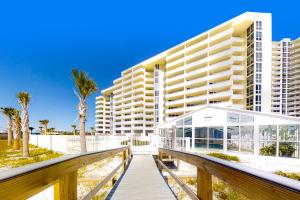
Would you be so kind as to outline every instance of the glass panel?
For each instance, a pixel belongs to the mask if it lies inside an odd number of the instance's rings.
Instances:
[[[184,137],[188,137],[192,138],[192,128],[184,128]]]
[[[279,128],[279,139],[282,141],[297,141],[299,137],[299,134],[298,125],[280,125]]]
[[[176,121],[176,126],[182,126],[183,124],[183,120],[178,120],[180,121]]]
[[[184,120],[184,125],[192,125],[192,117],[191,116],[186,118]]]
[[[253,140],[254,132],[254,127],[252,126],[241,126],[241,140],[251,140],[249,141]]]
[[[195,148],[207,148],[207,140],[205,139],[195,139]]]
[[[259,126],[259,139],[262,140],[276,140],[277,136],[277,129],[276,125],[263,125]]]
[[[241,115],[241,123],[253,123],[254,121],[254,117],[249,115]]]
[[[222,139],[223,139],[223,127],[210,127],[209,130],[209,138]]]
[[[276,142],[268,141],[262,141],[264,142],[260,142],[260,155],[267,156],[275,156],[276,154]]]
[[[252,141],[245,140],[247,141],[241,141],[241,152],[248,153],[253,153],[254,151],[254,142]]]
[[[239,114],[231,113],[227,113],[227,122],[230,123],[239,123]]]
[[[234,139],[239,140],[239,126],[228,126],[227,129],[227,139]]]
[[[284,157],[289,157],[298,158],[299,156],[299,144],[294,142],[280,142],[279,145],[279,156]]]
[[[176,128],[176,137],[183,137],[183,128]]]
[[[195,130],[195,138],[207,138],[207,127],[200,127],[202,128],[196,127]]]
[[[239,149],[239,141],[237,140],[228,140],[227,143],[227,150],[230,151],[238,151]]]
[[[212,149],[221,149],[222,151],[223,147],[223,140],[209,140],[209,148]]]

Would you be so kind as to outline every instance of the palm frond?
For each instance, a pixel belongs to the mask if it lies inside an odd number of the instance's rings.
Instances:
[[[77,93],[81,98],[85,100],[91,93],[97,92],[97,84],[90,78],[86,72],[82,71],[79,72],[77,69],[73,69],[72,72],[73,77],[74,81],[75,89]]]
[[[11,119],[14,115],[15,109],[11,107],[4,107],[6,108],[2,108],[2,111],[4,115]]]
[[[29,102],[31,97],[28,92],[19,92],[18,94],[17,92],[17,97],[20,104],[26,107],[28,106]]]
[[[39,120],[39,123],[43,125],[48,125],[49,121],[50,120],[45,119],[43,120]]]

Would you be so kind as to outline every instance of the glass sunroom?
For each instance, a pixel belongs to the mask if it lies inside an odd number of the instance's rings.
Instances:
[[[175,148],[198,151],[219,151],[241,153],[266,156],[271,156],[295,158],[300,158],[299,148],[300,144],[299,128],[300,122],[299,118],[280,115],[249,111],[237,109],[214,106],[205,106],[196,111],[192,112],[159,126],[159,131],[161,138],[161,144],[166,147],[170,147],[171,143],[170,141],[175,140]]]

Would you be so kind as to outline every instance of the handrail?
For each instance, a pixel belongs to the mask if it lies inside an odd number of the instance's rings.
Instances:
[[[77,170],[82,167],[90,164],[113,156],[119,153],[123,152],[123,160],[130,158],[130,146],[89,153],[83,153],[76,155],[69,155],[46,161],[26,166],[13,169],[9,171],[0,173],[0,199],[26,199],[42,191],[46,188],[54,184],[54,193],[55,199],[77,199]],[[123,161],[122,163],[124,170],[128,162]]]
[[[226,182],[236,190],[250,199],[277,200],[283,199],[288,200],[300,199],[300,182],[274,174],[269,173],[253,168],[240,165],[240,164],[205,155],[202,155],[186,152],[163,148],[159,148],[159,159],[162,160],[162,154],[166,154],[195,166],[197,167],[197,196],[202,200],[212,200],[212,175]]]

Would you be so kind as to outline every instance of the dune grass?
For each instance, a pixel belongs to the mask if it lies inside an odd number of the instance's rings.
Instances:
[[[240,159],[236,156],[226,154],[222,153],[213,152],[209,153],[207,155],[219,158],[225,160],[240,162]]]
[[[13,150],[11,146],[7,146],[7,141],[5,140],[0,140],[0,168],[14,168],[42,161],[51,159],[56,158],[62,155],[63,154],[56,153],[50,150],[44,148],[40,148],[36,146],[32,145],[29,145],[30,153],[30,157],[26,158],[22,157],[22,149],[18,150]],[[22,146],[22,144],[19,145]]]
[[[289,178],[294,179],[300,181],[300,173],[290,172],[276,171],[275,174]]]

